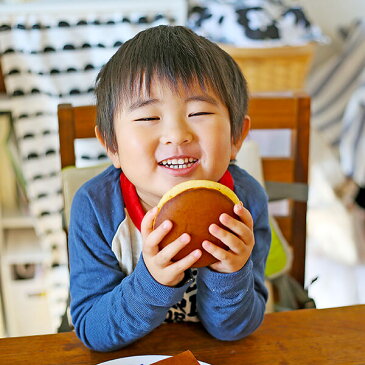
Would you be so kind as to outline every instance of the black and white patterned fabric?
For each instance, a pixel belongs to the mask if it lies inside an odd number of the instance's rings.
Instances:
[[[49,269],[49,290],[50,306],[54,320],[54,328],[58,327],[60,317],[63,313],[68,293],[68,279],[66,239],[62,227],[62,218],[63,202],[61,192],[57,108],[58,103],[71,103],[75,105],[92,104],[94,100],[94,85],[97,73],[121,44],[145,28],[161,24],[175,24],[176,20],[168,13],[160,13],[156,11],[147,13],[131,13],[126,15],[121,12],[113,12],[100,14],[83,12],[82,16],[69,13],[65,15],[46,14],[30,15],[8,15],[0,14],[0,58],[14,123],[17,140],[20,152],[21,166],[27,185],[27,192],[31,214],[36,217],[36,232],[48,257],[46,265]],[[101,146],[92,141],[76,145],[77,166],[88,165],[103,161],[106,156]]]
[[[365,19],[350,27],[351,31],[347,32],[339,52],[318,67],[312,70],[309,76],[307,89],[312,99],[312,126],[318,130],[320,134],[339,159],[344,175],[351,178],[360,186],[365,186],[365,166],[364,162],[365,148]]]
[[[192,269],[191,273],[193,281],[184,294],[182,299],[176,304],[171,307],[168,311],[165,320],[166,323],[191,322],[199,322],[200,320],[198,316],[197,307],[197,297],[196,299],[197,291],[197,285],[196,281],[197,277],[197,269]]]
[[[327,39],[316,25],[311,24],[302,8],[295,6],[289,6],[278,0],[238,0],[234,1],[214,0],[190,0],[189,7],[188,26],[199,34],[217,42],[230,44],[241,47],[269,47],[291,45],[301,45],[311,42],[325,42]]]

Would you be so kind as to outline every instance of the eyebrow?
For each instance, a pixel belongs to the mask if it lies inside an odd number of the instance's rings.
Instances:
[[[139,108],[152,104],[159,102],[159,100],[157,99],[153,99],[153,98],[151,99],[139,99],[130,105],[128,109],[130,110],[128,111],[133,111]]]
[[[195,95],[186,99],[186,102],[194,101],[198,101],[205,102],[209,103],[213,105],[217,105],[218,103],[216,99],[207,95]]]
[[[129,107],[129,111],[133,111],[139,108],[153,104],[157,103],[161,100],[154,98],[150,98],[152,99],[139,99],[132,103]],[[217,105],[218,103],[215,98],[208,96],[210,95],[196,95],[186,98],[186,102],[198,101],[205,102],[209,103],[213,105]]]

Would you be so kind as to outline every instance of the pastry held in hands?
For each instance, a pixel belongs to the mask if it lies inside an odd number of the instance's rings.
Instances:
[[[217,261],[214,257],[202,248],[202,241],[207,240],[223,248],[228,248],[221,241],[209,233],[209,226],[213,223],[224,227],[219,221],[219,217],[223,212],[237,218],[233,211],[234,204],[239,203],[239,199],[233,191],[223,184],[207,180],[190,180],[177,185],[164,194],[158,205],[158,212],[154,222],[154,228],[158,227],[162,222],[168,219],[173,222],[173,227],[160,243],[159,248],[162,249],[170,243],[174,241],[184,233],[188,233],[191,237],[190,242],[173,258],[173,262],[179,260],[194,250],[198,248],[202,250],[202,255],[193,267],[202,267],[207,266]]]

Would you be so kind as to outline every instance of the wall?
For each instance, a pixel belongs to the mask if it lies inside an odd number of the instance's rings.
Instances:
[[[303,7],[311,21],[321,27],[325,34],[332,38],[331,44],[319,47],[317,52],[316,63],[325,60],[330,55],[336,52],[339,48],[341,44],[341,40],[338,34],[338,28],[340,27],[347,26],[357,19],[361,18],[365,19],[365,0],[342,0],[338,1],[332,0],[296,0],[289,3],[299,4]]]

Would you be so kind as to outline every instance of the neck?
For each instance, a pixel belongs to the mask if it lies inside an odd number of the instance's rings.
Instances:
[[[154,197],[144,193],[136,189],[136,192],[139,200],[145,212],[149,211],[149,210],[158,205],[159,199],[159,198]]]

